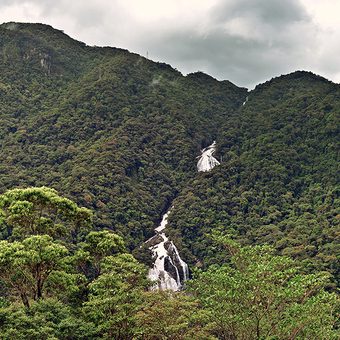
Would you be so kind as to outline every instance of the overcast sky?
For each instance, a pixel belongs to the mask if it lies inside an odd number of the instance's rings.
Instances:
[[[202,71],[220,80],[229,80],[238,86],[242,86],[252,89],[256,85],[277,76],[299,70],[311,71],[335,82],[340,82],[340,0],[335,0],[0,0],[0,22],[38,22],[51,25],[56,28],[62,30],[71,37],[90,45],[120,47],[144,56],[148,55],[150,59],[167,63],[185,74],[197,71]]]

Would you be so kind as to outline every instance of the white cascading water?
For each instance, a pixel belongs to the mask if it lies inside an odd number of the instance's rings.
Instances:
[[[199,160],[197,164],[197,169],[199,172],[202,171],[209,171],[213,169],[216,165],[220,165],[220,161],[219,163],[213,156],[213,154],[215,151],[216,142],[214,141],[211,145],[202,150],[201,151],[201,155],[197,157]]]
[[[147,241],[145,243],[160,241],[150,247],[156,259],[153,268],[149,269],[148,276],[149,280],[156,281],[152,289],[156,289],[160,288],[164,290],[169,289],[176,291],[180,290],[182,287],[180,271],[181,269],[182,277],[182,282],[183,282],[189,279],[189,272],[188,265],[182,260],[176,247],[173,242],[169,241],[165,234],[165,230],[167,222],[167,218],[170,212],[169,210],[163,217],[159,226],[155,229],[156,235]],[[212,144],[201,151],[201,155],[197,165],[197,171],[209,171],[215,167],[215,166],[221,164],[212,156],[215,151],[216,142],[214,141]],[[166,260],[169,264],[167,265],[173,267],[172,275],[165,269],[166,265]]]
[[[165,244],[168,242],[168,238],[165,235],[165,229],[167,222],[167,218],[170,212],[169,210],[164,216],[159,226],[155,230],[157,234],[146,242],[149,242],[156,237],[161,237],[161,242],[149,248],[153,251],[153,253],[156,258],[153,268],[149,269],[148,278],[153,281],[156,281],[152,289],[156,289],[161,288],[162,290],[169,289],[176,291],[180,290],[182,287],[181,279],[178,266],[179,266],[183,273],[183,281],[189,280],[189,271],[188,266],[181,258],[175,245],[171,241],[166,250]],[[165,261],[167,260],[174,268],[176,274],[174,278],[169,272],[165,270]]]

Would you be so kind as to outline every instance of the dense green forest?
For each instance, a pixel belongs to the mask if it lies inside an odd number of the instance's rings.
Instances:
[[[130,250],[134,249],[153,234],[154,226],[190,177],[195,176],[195,159],[199,150],[217,136],[219,125],[241,105],[248,90],[238,88],[229,82],[219,82],[201,72],[184,77],[168,65],[154,62],[121,49],[89,47],[71,39],[61,32],[40,24],[17,24],[9,28],[5,24],[0,27],[1,62],[0,66],[1,134],[2,147],[0,153],[0,182],[2,191],[16,187],[39,186],[44,185],[55,189],[61,194],[94,211],[94,224],[96,228],[110,228],[123,237]]]
[[[340,285],[340,182],[339,178],[340,126],[340,86],[310,72],[300,71],[273,79],[249,91],[226,81],[219,81],[201,72],[184,76],[170,65],[155,62],[126,50],[110,47],[90,47],[49,26],[41,24],[8,23],[0,25],[0,203],[2,211],[0,233],[0,328],[4,332],[0,339],[100,339],[254,339],[249,334],[258,334],[257,339],[279,339],[288,332],[292,339],[334,337],[337,298],[335,294]],[[232,281],[224,285],[218,280],[231,276],[243,281],[254,268],[249,268],[244,272],[238,261],[265,261],[263,249],[270,253],[282,278],[270,277],[270,282],[279,284],[285,275],[312,288],[309,295],[302,289],[293,299],[287,282],[285,291],[276,293],[296,304],[288,311],[281,310],[289,325],[272,325],[272,330],[255,327],[257,314],[236,316],[249,323],[249,329],[237,328],[228,315],[218,314],[216,306],[229,299],[222,291],[236,289]],[[164,212],[172,206],[167,231],[196,278],[188,285],[187,295],[170,295],[166,292],[148,292],[149,283],[145,277],[152,253],[142,244],[151,237]],[[217,147],[215,157],[222,162],[211,171],[204,173],[196,171],[197,155],[214,140]],[[323,314],[325,323],[303,331],[304,323],[318,325],[312,317],[316,307]],[[294,323],[288,317],[299,313],[297,305],[307,318]],[[41,265],[47,277],[33,274],[33,263]],[[39,250],[46,248],[56,256],[42,259]],[[207,288],[210,285],[224,297],[219,302]],[[163,315],[164,323],[155,334],[157,315]],[[274,312],[260,320],[269,324],[274,317]],[[268,284],[263,281],[264,297],[268,292]],[[311,305],[301,303],[307,297],[311,299]],[[224,311],[235,308],[225,302]],[[244,310],[258,308],[244,304]]]
[[[244,245],[269,243],[274,246],[278,254],[289,255],[301,263],[306,272],[329,271],[333,276],[335,284],[339,286],[339,220],[340,216],[339,183],[339,121],[340,116],[339,95],[339,86],[313,74],[304,72],[298,72],[280,77],[258,86],[249,95],[249,99],[226,124],[222,125],[218,134],[218,153],[223,156],[223,163],[208,173],[198,173],[175,199],[176,208],[170,217],[172,233],[182,239],[188,254],[192,254],[208,265],[215,262],[223,255],[215,252],[210,246],[210,241],[205,235],[213,229],[225,231],[233,235]]]
[[[123,340],[205,339],[209,340],[226,339],[335,339],[339,337],[338,322],[339,296],[324,290],[329,278],[329,273],[303,274],[293,259],[286,256],[275,256],[275,249],[269,245],[243,247],[229,236],[215,231],[211,236],[218,245],[231,256],[231,262],[221,266],[211,266],[204,272],[197,271],[184,293],[149,289],[152,283],[146,279],[147,268],[127,252],[122,238],[108,231],[89,231],[82,243],[73,239],[80,231],[91,229],[92,212],[85,208],[80,208],[71,200],[59,196],[55,190],[44,187],[13,189],[0,196],[2,223],[12,227],[14,241],[0,240],[0,340],[21,339],[112,339]]]

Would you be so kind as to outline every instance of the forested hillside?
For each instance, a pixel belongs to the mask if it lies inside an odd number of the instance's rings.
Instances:
[[[226,81],[219,81],[201,72],[184,75],[172,67],[115,47],[90,47],[47,25],[12,23],[0,24],[0,339],[122,339],[126,340],[203,339],[339,339],[340,235],[340,86],[309,72],[301,71],[275,78],[249,91]],[[188,263],[192,280],[187,281],[186,292],[150,291],[151,282],[145,277],[152,262],[151,253],[144,242],[152,236],[163,214],[171,208],[165,234],[176,244],[182,258]],[[200,150],[216,141],[215,157],[222,163],[208,172],[197,172],[196,165]]]
[[[186,77],[166,64],[156,63],[122,49],[89,47],[46,25],[9,23],[0,26],[0,71],[1,129],[0,174],[1,192],[17,187],[38,186],[44,185],[56,189],[58,193],[75,201],[80,205],[94,210],[94,225],[96,229],[109,228],[122,236],[131,251],[152,235],[154,226],[184,186],[187,180],[195,175],[195,158],[201,148],[216,138],[220,125],[231,117],[244,100],[247,90],[236,86],[227,81],[220,82],[202,73],[191,74]]]
[[[340,247],[339,238],[340,224],[339,158],[340,144],[339,130],[340,108],[340,90],[339,86],[311,73],[303,72],[297,72],[276,78],[264,84],[259,85],[249,93],[248,102],[239,109],[219,130],[217,136],[218,154],[224,157],[222,164],[208,173],[199,173],[188,184],[175,200],[176,208],[170,218],[171,233],[182,239],[184,249],[193,263],[196,257],[207,266],[225,254],[215,253],[206,234],[215,229],[228,232],[244,245],[269,243],[273,245],[279,254],[288,255],[301,262],[304,272],[314,272],[325,270],[334,274],[334,282],[339,286],[340,272],[339,253]]]
[[[206,234],[213,229],[228,231],[244,244],[269,242],[274,245],[279,253],[290,255],[304,262],[306,270],[326,269],[338,276],[338,230],[340,211],[338,185],[340,87],[312,73],[297,72],[260,84],[251,93],[226,81],[220,82],[200,72],[185,77],[169,65],[154,62],[138,55],[116,48],[89,47],[46,25],[10,23],[0,25],[0,79],[1,121],[0,180],[2,193],[8,189],[43,185],[56,189],[58,193],[94,211],[94,228],[100,230],[107,227],[122,236],[131,251],[152,235],[154,226],[174,200],[175,208],[169,218],[170,233],[187,261],[193,266],[198,260],[205,265],[215,262],[217,257]],[[201,148],[213,141],[217,141],[216,157],[223,162],[210,173],[196,173],[196,158]],[[5,228],[2,238],[10,236]]]

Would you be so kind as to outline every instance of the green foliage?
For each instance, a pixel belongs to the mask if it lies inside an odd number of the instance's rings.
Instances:
[[[15,189],[6,191],[0,198],[0,206],[2,214],[2,223],[8,226],[14,227],[13,234],[18,237],[24,238],[28,235],[39,235],[46,234],[52,236],[61,235],[65,235],[68,230],[81,227],[90,228],[92,224],[92,212],[85,208],[78,208],[76,204],[70,200],[59,196],[55,190],[45,187],[38,188],[32,187],[25,189]]]
[[[63,196],[94,211],[93,221],[95,230],[110,229],[123,238],[127,248],[131,251],[153,235],[154,226],[188,179],[195,174],[195,157],[200,148],[214,139],[221,123],[241,105],[248,90],[239,88],[228,82],[220,82],[202,73],[191,74],[185,77],[168,65],[156,63],[122,49],[90,47],[71,39],[63,33],[45,25],[14,23],[0,25],[0,98],[2,126],[0,133],[3,147],[0,152],[0,182],[3,192],[16,187],[45,186],[56,189]],[[1,233],[4,240],[11,232],[10,227]]]
[[[145,243],[141,246],[137,248],[136,248],[132,251],[132,255],[135,257],[138,262],[143,264],[150,268],[152,267],[154,263],[154,259],[152,250],[150,249],[146,243]]]
[[[72,314],[69,308],[58,301],[54,299],[48,299],[33,302],[30,310],[14,304],[8,307],[0,309],[0,340],[10,340],[14,339],[23,340],[31,340],[40,339],[44,340],[61,339],[96,339],[97,335],[94,324],[86,322],[77,316]]]
[[[175,207],[169,217],[168,233],[175,236],[182,254],[192,266],[200,262],[206,269],[210,264],[223,262],[227,255],[213,249],[211,239],[205,236],[215,229],[230,233],[243,245],[268,243],[274,246],[278,254],[289,255],[302,264],[301,271],[311,273],[326,271],[333,275],[327,289],[332,289],[339,284],[340,263],[337,257],[339,246],[339,201],[340,197],[338,169],[339,155],[339,134],[335,131],[340,110],[339,101],[339,86],[311,73],[303,72],[296,72],[285,76],[279,77],[258,86],[248,94],[249,100],[222,124],[217,134],[217,148],[216,155],[219,160],[222,155],[222,164],[208,173],[199,173],[188,181],[174,201]]]
[[[242,247],[227,237],[220,234],[215,234],[214,239],[232,254],[231,265],[222,267],[212,266],[205,272],[200,274],[191,284],[190,289],[199,300],[203,308],[210,310],[210,320],[215,333],[219,339],[334,339],[338,338],[338,332],[333,328],[338,317],[335,312],[339,305],[339,297],[334,293],[324,292],[324,285],[329,276],[325,273],[311,274],[299,274],[298,269],[292,259],[284,256],[274,256],[274,248],[267,245]]]
[[[68,276],[65,272],[61,275],[57,275],[54,271],[60,271],[67,267],[65,259],[68,254],[68,250],[64,246],[54,243],[52,238],[47,235],[37,235],[28,238],[21,242],[15,241],[11,243],[7,241],[0,241],[0,278],[5,282],[9,289],[14,290],[20,297],[24,305],[29,308],[29,296],[34,300],[42,298],[45,290],[48,290],[49,278],[51,279],[51,285],[55,288],[58,286],[74,286],[73,290],[76,289],[75,284],[76,278]],[[57,294],[56,290],[53,294]]]
[[[90,255],[101,258],[108,255],[113,252],[124,252],[125,250],[124,243],[121,237],[114,234],[111,234],[107,231],[100,232],[90,232],[86,237],[86,242],[83,247],[83,250],[89,252]]]
[[[122,238],[118,236],[107,231],[100,232],[90,232],[86,237],[86,242],[82,245],[80,250],[75,253],[73,259],[77,264],[88,279],[87,285],[94,279],[102,274],[102,261],[112,254],[125,252],[125,247]]]
[[[220,82],[200,72],[184,76],[168,65],[151,61],[125,50],[110,48],[89,47],[46,25],[37,24],[8,23],[0,25],[0,138],[2,142],[0,153],[1,261],[1,308],[8,308],[10,302],[19,298],[33,309],[34,298],[54,296],[80,310],[84,300],[102,306],[97,316],[88,312],[101,336],[117,333],[120,321],[106,312],[114,310],[113,305],[107,305],[89,288],[96,282],[117,288],[117,315],[127,314],[124,322],[136,330],[136,314],[143,308],[138,296],[132,297],[135,305],[128,307],[127,291],[134,285],[109,276],[107,261],[123,260],[124,276],[138,264],[128,258],[122,260],[123,244],[140,261],[150,266],[152,253],[142,243],[153,235],[155,226],[169,206],[175,205],[168,219],[167,232],[191,267],[197,266],[205,269],[214,264],[228,264],[232,258],[226,249],[217,249],[209,235],[213,229],[229,233],[242,246],[270,244],[278,255],[288,256],[297,263],[295,278],[322,280],[318,273],[326,271],[330,281],[323,282],[327,291],[336,291],[340,281],[340,228],[339,152],[340,86],[308,72],[297,72],[270,80],[249,92],[226,81]],[[209,173],[197,173],[195,167],[199,150],[213,141],[217,142],[216,157],[223,162]],[[223,279],[234,272],[227,265],[218,269],[209,268],[206,279],[215,270]],[[184,329],[176,320],[175,325],[164,323],[163,328]],[[95,232],[86,236],[93,217],[88,209],[94,210],[93,225]],[[174,305],[187,312],[182,300],[173,300]],[[41,256],[48,247],[52,249],[51,258]],[[136,280],[139,293],[145,288],[144,282]],[[33,273],[32,266],[40,266],[40,274]],[[102,288],[105,296],[110,299],[110,292]],[[104,321],[102,330],[98,328],[102,317]],[[47,274],[45,283],[37,282]],[[124,329],[126,338],[133,334]],[[159,300],[155,305],[162,309],[162,304]]]
[[[4,290],[12,301],[19,296],[24,307],[12,304],[6,299],[1,299],[0,316],[1,339],[19,338],[40,339],[86,339],[106,336],[130,339],[135,330],[134,325],[138,307],[142,302],[142,292],[149,286],[144,265],[140,265],[130,254],[124,254],[125,248],[122,238],[107,231],[91,232],[86,236],[84,243],[76,245],[80,249],[72,256],[66,247],[54,241],[52,237],[42,233],[51,231],[40,227],[45,209],[50,216],[54,208],[56,216],[61,215],[65,219],[77,222],[81,219],[73,218],[80,212],[88,211],[76,207],[72,201],[61,199],[54,190],[46,188],[31,188],[7,191],[2,197],[2,206],[9,216],[6,221],[16,221],[18,227],[27,226],[21,234],[24,240],[10,242],[6,240],[0,241],[0,278],[4,284]],[[39,234],[27,237],[28,231]],[[62,300],[67,301],[69,306],[63,305]],[[86,299],[83,309],[80,303]],[[87,212],[87,217],[92,216]],[[72,313],[69,307],[73,307]],[[76,269],[81,269],[81,273]]]
[[[105,338],[112,339],[132,339],[136,330],[136,314],[143,302],[143,291],[150,285],[146,277],[146,268],[138,263],[130,254],[123,254],[104,258],[102,265],[104,273],[97,279],[91,283],[90,288],[89,301],[84,303],[84,311],[87,319],[96,324],[98,328],[98,332]]]
[[[149,292],[144,295],[145,302],[137,316],[137,329],[135,338],[146,340],[170,340],[181,339],[192,340],[196,339],[203,340],[213,340],[217,339],[211,335],[209,327],[207,325],[209,322],[209,312],[199,309],[198,305],[198,301],[188,297],[186,295],[177,293],[175,295],[172,291],[168,291],[156,290],[158,291]]]

